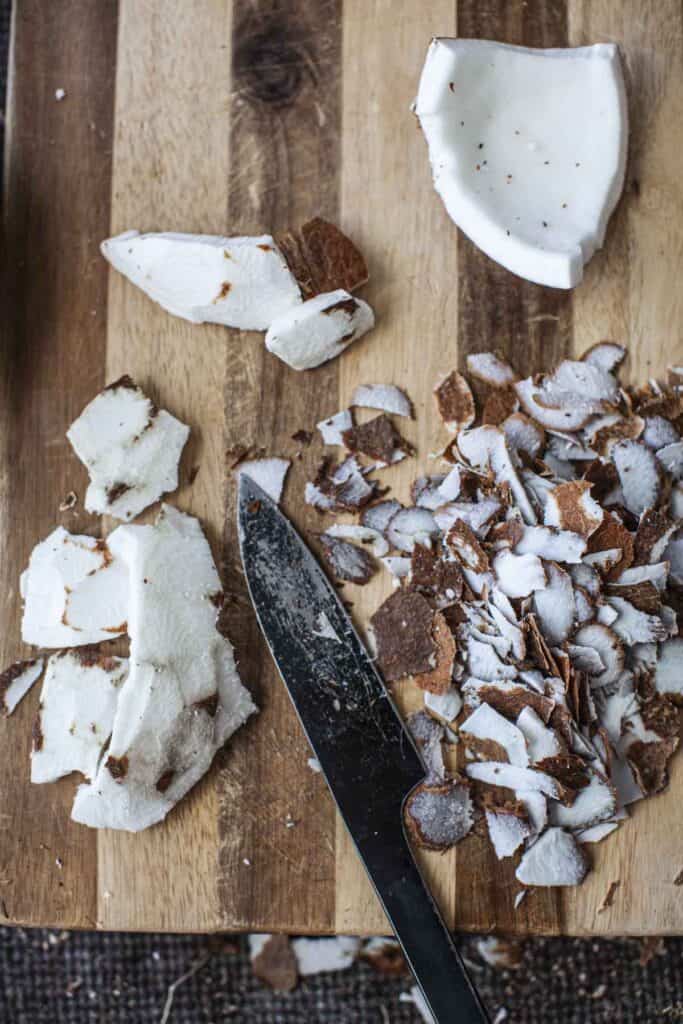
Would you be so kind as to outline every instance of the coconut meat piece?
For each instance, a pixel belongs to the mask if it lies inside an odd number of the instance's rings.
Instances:
[[[683,478],[683,441],[679,441],[669,444],[659,449],[656,453],[656,458],[670,476],[673,481],[678,482]]]
[[[413,507],[398,511],[391,519],[386,530],[386,535],[389,542],[396,550],[408,553],[412,552],[416,544],[430,545],[432,538],[439,534],[439,530],[434,517],[427,509]]]
[[[49,783],[76,770],[89,779],[95,778],[103,748],[111,734],[119,693],[128,673],[128,663],[126,659],[93,653],[81,649],[52,655],[47,662],[31,757],[31,782],[36,783]]]
[[[456,371],[452,371],[440,381],[434,390],[434,394],[439,412],[444,425],[449,432],[454,434],[463,429],[470,426],[474,419],[476,410],[473,396],[469,384],[463,376]]]
[[[544,565],[547,576],[547,585],[533,593],[533,607],[545,638],[553,646],[561,645],[567,640],[573,628],[576,617],[576,607],[571,576],[551,561]]]
[[[394,499],[389,499],[367,507],[363,509],[361,516],[361,524],[366,527],[375,530],[384,536],[388,525],[393,516],[402,509],[401,503]]]
[[[177,489],[179,460],[191,429],[164,410],[159,410],[129,376],[124,376],[106,388],[89,403],[67,432],[67,436],[76,454],[89,471],[90,481],[84,500],[87,511],[110,515],[123,520],[130,520],[167,493]]]
[[[38,658],[29,660],[16,662],[0,674],[0,713],[6,717],[11,714],[19,703],[42,674],[44,667],[44,659]]]
[[[376,565],[372,556],[368,550],[335,536],[331,536],[328,531],[320,536],[323,555],[337,579],[343,581],[347,581],[360,585],[367,584],[376,572]]]
[[[271,320],[265,338],[266,348],[296,370],[312,369],[336,357],[355,341],[374,327],[375,319],[372,309],[364,300],[354,297],[342,288],[334,291],[317,295],[300,305],[291,308]]]
[[[226,237],[172,233],[139,234],[136,230],[103,241],[101,251],[110,264],[170,313],[195,323],[211,322],[247,330],[266,330],[274,319],[302,303],[301,289],[271,235],[252,237]]]
[[[683,699],[683,638],[677,637],[668,640],[659,645],[654,678],[654,685],[658,693],[670,696],[679,700]]]
[[[514,545],[514,552],[519,555],[526,554],[534,554],[544,559],[563,563],[576,564],[580,563],[585,552],[587,543],[584,537],[579,534],[568,531],[546,526],[525,526],[520,540]]]
[[[343,441],[342,432],[353,428],[353,420],[351,411],[348,408],[335,414],[331,417],[318,423],[317,428],[321,434],[324,445],[334,445],[343,446]]]
[[[403,556],[386,556],[381,558],[381,562],[394,578],[395,585],[398,585],[400,580],[409,576],[411,569],[411,559]]]
[[[550,824],[570,828],[586,828],[599,823],[611,817],[616,809],[616,796],[614,791],[608,783],[596,773],[591,773],[589,784],[579,790],[571,806],[566,806],[560,803],[552,802],[549,809]]]
[[[576,839],[580,844],[596,843],[605,838],[619,827],[619,821],[606,821],[579,831],[574,834]]]
[[[250,696],[239,680],[231,646],[216,630],[216,611],[222,597],[221,584],[208,543],[197,520],[165,505],[154,525],[120,527],[110,538],[115,554],[128,566],[131,593],[129,623],[131,642],[129,676],[120,691],[110,744],[92,784],[79,787],[71,816],[86,825],[138,831],[160,821],[208,769],[216,751],[255,709]]]
[[[525,885],[534,886],[567,886],[580,884],[587,871],[587,862],[574,837],[560,827],[550,827],[525,851],[515,874],[518,881]]]
[[[590,494],[591,485],[585,481],[572,481],[560,484],[548,493],[544,509],[544,521],[546,525],[573,532],[587,538],[598,529],[604,519],[604,510]]]
[[[555,730],[546,726],[542,720],[531,706],[526,706],[520,713],[516,721],[517,728],[521,731],[526,741],[529,763],[533,764],[547,757],[552,757],[561,753],[563,748]]]
[[[623,440],[614,445],[611,450],[611,457],[618,474],[626,508],[635,515],[639,516],[648,509],[655,506],[660,492],[660,477],[658,467],[657,456],[640,441]]]
[[[565,432],[578,430],[584,426],[590,418],[596,403],[568,403],[559,407],[545,403],[541,385],[537,384],[532,377],[517,382],[513,385],[515,392],[524,411],[536,422],[546,429]]]
[[[296,958],[299,976],[305,977],[323,972],[344,970],[352,966],[360,951],[361,939],[344,935],[326,938],[299,938],[292,940],[291,947]]]
[[[354,543],[361,544],[368,547],[374,556],[379,558],[388,554],[389,545],[382,533],[375,529],[362,525],[337,523],[328,527],[323,536],[350,541]]]
[[[545,433],[543,429],[522,413],[516,412],[506,418],[501,426],[509,448],[517,452],[523,452],[532,458],[536,458],[541,450],[545,437]]]
[[[467,784],[458,779],[440,781],[427,781],[420,783],[409,793],[404,806],[405,819],[409,834],[420,847],[441,852],[453,846],[470,832],[474,820],[472,799]]]
[[[624,346],[610,341],[602,341],[593,345],[581,355],[581,360],[598,367],[606,372],[611,372],[615,370],[624,359],[626,355],[626,350]]]
[[[434,512],[434,519],[437,526],[441,531],[446,532],[451,528],[456,521],[460,520],[470,527],[474,534],[479,538],[485,537],[490,527],[491,522],[501,509],[501,503],[495,496],[474,502],[449,502],[438,509]]]
[[[494,558],[492,567],[495,575],[497,586],[508,597],[514,599],[528,596],[535,591],[543,589],[546,585],[546,576],[543,565],[539,557],[533,554],[516,555],[507,550],[501,550]]]
[[[21,576],[20,589],[24,604],[22,623],[22,638],[24,642],[47,648],[77,646],[100,642],[125,633],[129,607],[128,573],[125,564],[115,555],[104,541],[84,535],[72,535],[60,526],[32,550],[28,567]]]
[[[485,751],[486,743],[493,743],[504,751],[510,764],[527,768],[529,759],[525,737],[519,728],[486,703],[481,703],[460,726],[460,731],[467,744],[469,739],[482,742],[472,744],[475,753],[479,750]]]
[[[511,366],[505,361],[492,352],[469,353],[466,360],[467,372],[473,377],[495,388],[504,388],[515,382],[518,378]]]
[[[481,469],[490,468],[498,485],[508,484],[516,504],[525,522],[531,524],[536,523],[536,515],[517,472],[517,468],[507,445],[504,433],[497,427],[484,426],[461,432],[458,436],[458,449],[471,465]]]
[[[439,694],[425,691],[424,696],[424,701],[425,707],[429,712],[450,723],[456,719],[462,708],[463,704],[463,698],[455,687],[451,686],[445,693]]]
[[[392,414],[412,418],[413,413],[411,401],[403,390],[394,385],[380,384],[373,385],[361,385],[355,388],[350,404],[356,407],[376,409]]]
[[[466,773],[469,778],[496,786],[500,786],[518,791],[540,793],[556,800],[560,798],[561,790],[556,780],[546,773],[529,768],[521,767],[503,762],[489,761],[472,763],[466,766]]]
[[[241,462],[236,471],[237,476],[245,475],[259,486],[275,503],[279,504],[283,493],[286,475],[291,465],[290,460],[279,458],[262,458]]]
[[[543,285],[571,289],[582,279],[584,264],[603,243],[608,220],[621,192],[625,171],[628,131],[625,91],[617,47],[612,44],[557,50],[532,49],[481,40],[440,38],[431,41],[414,108],[427,141],[435,186],[455,224],[489,256],[517,275]]]
[[[498,860],[512,856],[523,843],[534,834],[533,828],[525,818],[513,813],[502,811],[486,809],[485,814],[489,837]]]
[[[607,626],[597,623],[581,626],[574,636],[574,643],[578,646],[584,647],[597,654],[605,668],[600,674],[591,677],[592,686],[602,687],[617,681],[624,667],[624,649],[619,637]]]

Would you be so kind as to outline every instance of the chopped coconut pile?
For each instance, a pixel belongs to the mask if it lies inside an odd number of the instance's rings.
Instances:
[[[178,466],[190,429],[166,411],[159,409],[128,376],[124,376],[107,387],[89,403],[67,432],[67,436],[76,454],[89,471],[90,481],[85,498],[85,506],[88,511],[111,515],[118,519],[129,521],[164,495],[178,488]]]
[[[164,505],[155,525],[120,527],[109,539],[114,554],[127,566],[130,582],[129,632],[131,640],[128,679],[121,685],[111,731],[111,741],[91,783],[79,786],[72,813],[74,820],[90,826],[138,831],[163,819],[172,807],[207,772],[215,753],[255,709],[238,676],[231,646],[216,629],[216,614],[222,598],[221,584],[208,543],[197,520]]]
[[[482,816],[497,858],[514,858],[523,885],[576,885],[588,869],[581,849],[610,835],[628,815],[629,804],[660,791],[668,781],[668,763],[679,743],[678,705],[683,705],[683,644],[677,613],[683,605],[683,501],[676,453],[667,453],[683,428],[683,399],[678,380],[637,388],[621,386],[616,376],[624,348],[605,342],[543,376],[519,380],[513,368],[489,352],[468,357],[468,368],[477,381],[477,402],[484,386],[480,420],[470,383],[459,372],[448,375],[435,390],[440,415],[455,437],[441,455],[444,465],[414,479],[410,503],[401,504],[368,476],[378,463],[390,464],[398,435],[385,402],[382,431],[345,425],[339,436],[355,452],[338,465],[326,462],[313,486],[321,513],[356,512],[358,523],[327,526],[322,542],[352,545],[374,574],[382,564],[392,576],[393,591],[370,618],[378,665],[388,683],[407,678],[423,691],[424,708],[408,722],[429,777],[406,801],[407,826],[416,843],[443,850],[468,834],[476,818]],[[449,773],[442,754],[443,742],[461,739],[465,778]],[[499,424],[483,421],[492,396],[514,395]],[[337,576],[349,578],[346,560]],[[349,486],[354,500],[339,497]]]

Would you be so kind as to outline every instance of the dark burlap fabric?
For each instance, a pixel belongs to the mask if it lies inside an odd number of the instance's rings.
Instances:
[[[177,987],[167,1024],[220,1024],[233,1021],[248,1024],[413,1024],[421,1019],[410,1005],[399,1002],[399,993],[409,988],[409,979],[386,980],[361,963],[346,972],[316,976],[288,995],[272,993],[253,978],[243,940],[209,939],[201,937],[68,933],[0,928],[0,1024],[153,1024],[162,1020],[169,986],[195,967],[199,969]],[[535,940],[526,944],[522,967],[515,971],[495,970],[481,962],[470,938],[462,943],[473,973],[493,1017],[510,1024],[647,1024],[657,1021],[683,1021],[683,940],[668,940],[646,966],[640,966],[641,945],[634,941]],[[10,1],[0,0],[0,110],[4,109],[6,59]]]
[[[243,939],[170,936],[69,933],[0,929],[0,1021],[4,1024],[153,1024],[161,1022],[169,986],[196,966],[197,971],[177,986],[167,1024],[219,1024],[232,1021],[256,1024],[413,1024],[420,1020],[413,1007],[399,1001],[399,993],[408,989],[410,979],[385,980],[363,963],[343,972],[312,977],[291,994],[272,993],[253,978]],[[670,939],[645,967],[639,965],[642,945],[636,941],[532,940],[525,944],[522,965],[515,971],[490,968],[477,955],[474,940],[466,938],[461,946],[493,1018],[511,1024],[635,1024],[683,1020],[683,940]]]

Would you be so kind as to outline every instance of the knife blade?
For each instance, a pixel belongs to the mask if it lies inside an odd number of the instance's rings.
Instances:
[[[403,826],[403,804],[411,789],[425,778],[424,765],[350,619],[323,570],[288,519],[258,485],[243,473],[238,484],[238,532],[241,555],[249,591],[262,632],[345,824],[437,1024],[478,1024],[489,1019],[413,859]]]

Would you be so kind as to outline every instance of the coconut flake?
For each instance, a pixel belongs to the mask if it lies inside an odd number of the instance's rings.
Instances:
[[[6,717],[13,713],[16,707],[33,685],[42,675],[44,667],[44,658],[35,659],[15,662],[0,674],[0,711]]]
[[[542,590],[546,585],[546,577],[541,560],[534,554],[515,555],[507,550],[502,550],[496,554],[492,566],[498,586],[503,593],[510,598],[526,597],[536,590]]]
[[[450,502],[435,511],[434,520],[438,528],[445,533],[458,521],[464,522],[479,539],[485,537],[490,527],[492,521],[502,508],[501,502],[495,498],[487,498],[476,502]]]
[[[525,767],[529,765],[529,760],[525,737],[519,728],[501,715],[488,704],[483,703],[461,724],[460,731],[469,747],[487,757],[486,745],[491,743],[504,752],[510,764]]]
[[[466,773],[470,778],[484,783],[516,790],[541,793],[556,800],[560,798],[561,792],[559,785],[551,776],[543,772],[502,762],[490,761],[469,764],[466,768]]]
[[[347,540],[368,546],[375,557],[381,557],[387,554],[389,550],[388,543],[379,531],[366,526],[353,524],[334,524],[327,528],[323,536],[335,539]]]
[[[656,458],[673,480],[677,482],[683,480],[683,441],[679,441],[669,444],[659,449],[656,453]]]
[[[546,526],[524,526],[520,540],[513,546],[517,555],[534,554],[544,559],[563,563],[576,564],[580,563],[586,550],[586,539],[578,533]]]
[[[72,812],[73,819],[86,825],[138,831],[163,819],[172,807],[207,772],[215,753],[255,709],[247,690],[241,685],[230,644],[216,630],[216,605],[222,596],[221,585],[209,546],[197,520],[164,505],[155,525],[120,527],[110,538],[114,556],[123,559],[129,571],[131,595],[129,625],[131,644],[129,676],[120,691],[110,745],[92,783],[79,787]]]
[[[473,423],[475,416],[475,408],[474,399],[469,385],[464,377],[456,371],[451,371],[437,386],[434,390],[435,397],[440,416],[447,430],[451,433],[456,434]]]
[[[461,696],[454,686],[450,686],[448,690],[444,693],[439,694],[426,691],[424,695],[425,708],[431,713],[449,723],[455,720],[462,709],[463,701]]]
[[[528,754],[528,761],[533,764],[548,757],[552,757],[561,753],[563,749],[562,744],[555,730],[547,727],[532,707],[528,706],[522,709],[515,723],[526,739]]]
[[[396,499],[382,501],[377,504],[364,508],[361,517],[361,524],[365,527],[375,530],[381,534],[386,536],[386,530],[390,521],[397,512],[401,510],[402,506]]]
[[[597,843],[619,828],[619,821],[606,821],[585,829],[581,829],[575,833],[575,837],[580,844]]]
[[[376,565],[370,552],[354,544],[330,535],[328,531],[320,536],[323,555],[337,579],[363,585],[368,583],[376,571]]]
[[[523,452],[531,458],[537,458],[545,440],[545,433],[543,429],[522,413],[517,412],[506,418],[502,424],[502,428],[509,448],[517,452]]]
[[[576,533],[587,538],[598,529],[604,519],[604,510],[590,494],[591,484],[585,481],[572,481],[557,485],[548,495],[544,510],[544,524]]]
[[[387,466],[400,460],[407,455],[413,453],[414,449],[401,435],[387,415],[383,413],[368,422],[351,428],[343,432],[343,442],[351,451],[363,454],[379,461],[380,467]]]
[[[467,369],[471,376],[495,388],[504,388],[515,382],[518,378],[511,366],[492,352],[480,352],[467,355],[466,363]]]
[[[640,441],[624,440],[614,445],[611,451],[611,457],[618,474],[626,508],[635,515],[639,516],[657,503],[660,489],[660,480],[656,455]]]
[[[266,330],[274,319],[301,304],[301,291],[281,252],[270,235],[255,237],[222,237],[172,233],[140,234],[136,231],[128,231],[101,243],[101,252],[111,265],[170,313],[195,323],[211,322],[248,330]]]
[[[290,460],[279,458],[265,458],[261,459],[243,461],[236,470],[238,476],[245,475],[257,484],[276,504],[280,502],[287,473],[291,465]]]
[[[512,856],[525,841],[534,834],[534,830],[525,815],[523,806],[520,807],[521,815],[517,809],[509,809],[504,805],[492,809],[486,808],[485,815],[489,837],[498,860]]]
[[[375,317],[371,308],[363,299],[353,297],[348,291],[337,289],[311,298],[299,305],[294,306],[270,320],[265,339],[266,348],[295,370],[305,370],[314,368],[338,356],[351,344],[374,327]]]
[[[106,542],[87,536],[70,534],[60,526],[33,549],[28,566],[21,578],[20,587],[24,603],[22,623],[22,638],[24,642],[48,648],[85,645],[111,639],[126,632],[129,600],[127,571],[125,566],[112,552]]]
[[[405,723],[409,731],[420,751],[430,780],[443,780],[445,772],[442,750],[442,743],[444,739],[444,729],[442,725],[424,711],[417,711],[407,717]]]
[[[296,938],[291,943],[291,947],[296,959],[299,976],[306,977],[320,973],[345,970],[352,966],[356,959],[360,950],[361,940],[355,937],[343,936],[336,936],[329,938]]]
[[[455,845],[470,832],[473,822],[473,807],[468,786],[457,778],[440,782],[421,782],[409,793],[404,806],[405,819],[410,834],[417,845],[430,850],[442,851]]]
[[[676,443],[681,440],[679,431],[676,428],[670,421],[662,416],[656,415],[645,418],[642,438],[643,442],[650,448],[655,451]]]
[[[545,588],[536,590],[533,595],[533,607],[547,641],[553,645],[561,645],[567,640],[572,630],[576,615],[576,608],[571,577],[556,564],[549,562],[544,565],[548,580]]]
[[[668,640],[658,646],[658,656],[655,669],[654,684],[658,693],[666,695],[678,700],[683,699],[683,638],[678,637]]]
[[[377,647],[377,661],[385,679],[389,682],[410,675],[427,673],[434,668],[437,646],[432,636],[434,613],[425,598],[415,592],[398,590],[387,598],[370,619]]]
[[[344,431],[351,429],[353,425],[352,413],[348,408],[335,414],[331,417],[318,423],[317,428],[321,435],[324,444],[340,446],[344,444],[342,435]]]
[[[453,636],[446,620],[441,612],[437,611],[434,615],[432,627],[432,638],[436,646],[434,664],[430,671],[415,674],[413,680],[417,686],[424,690],[437,694],[446,694],[451,686],[456,647]]]
[[[503,663],[491,644],[477,639],[470,634],[466,639],[469,671],[476,678],[485,682],[494,682],[507,679],[514,679],[517,674],[517,670],[514,666]]]
[[[438,534],[439,530],[434,517],[427,509],[417,508],[408,508],[397,512],[390,521],[387,527],[386,535],[389,542],[395,549],[408,553],[412,552],[416,544],[429,544],[432,538]]]
[[[614,791],[604,778],[593,771],[588,785],[580,789],[571,806],[566,806],[560,803],[551,804],[549,813],[551,824],[574,829],[590,827],[610,818],[616,810],[616,796]]]
[[[532,377],[517,382],[514,386],[515,392],[525,412],[536,422],[548,430],[565,431],[575,431],[585,426],[592,414],[592,407],[589,402],[587,408],[583,403],[575,404],[569,403],[567,407],[555,408],[542,402],[543,396],[541,390]]]
[[[577,631],[574,637],[574,644],[589,649],[598,655],[605,668],[600,674],[591,677],[592,686],[603,687],[617,680],[624,667],[624,652],[622,644],[617,635],[607,626],[596,623],[583,626]]]
[[[382,410],[387,413],[412,418],[412,405],[410,400],[403,390],[393,385],[379,384],[375,385],[362,385],[355,388],[351,401],[352,406]]]
[[[574,837],[559,827],[551,827],[546,830],[535,843],[526,850],[515,873],[517,880],[523,884],[533,886],[562,886],[577,885],[581,883],[587,871],[587,863]]]
[[[81,649],[76,651],[67,651],[51,656],[47,662],[31,759],[31,782],[36,783],[50,782],[77,770],[88,779],[95,778],[102,751],[111,734],[119,693],[128,673],[128,660]]]
[[[407,557],[397,556],[386,556],[381,559],[382,563],[395,579],[395,583],[409,575],[411,570],[411,559]]]
[[[85,498],[85,506],[88,511],[111,515],[121,520],[130,520],[164,495],[178,488],[178,464],[191,429],[166,411],[158,409],[129,376],[124,376],[106,388],[89,403],[67,432],[67,437],[78,457],[88,470],[90,481]]]

